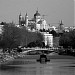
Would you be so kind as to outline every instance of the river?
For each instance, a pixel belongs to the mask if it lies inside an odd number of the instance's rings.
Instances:
[[[68,59],[70,58],[63,59],[63,57],[64,57],[66,57],[61,55],[60,57],[62,57],[61,59],[56,58],[58,59],[50,59],[50,62],[48,62],[45,64],[40,64],[38,61],[37,63],[35,59],[25,59],[27,60],[23,59],[18,59],[21,61],[22,61],[23,64],[21,64],[17,65],[18,62],[19,64],[19,61],[17,61],[16,60],[16,65],[11,65],[5,66],[5,67],[0,69],[0,75],[75,75],[75,58],[71,59],[72,58]],[[58,55],[57,56],[58,58]]]

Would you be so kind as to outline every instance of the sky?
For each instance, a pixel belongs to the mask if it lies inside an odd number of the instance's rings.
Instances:
[[[58,22],[59,24],[59,20],[63,20],[64,27],[65,26],[74,26],[74,10],[75,12],[74,8],[75,6],[74,5],[75,1],[73,0],[0,0],[0,22],[4,21],[6,22],[10,22],[14,21],[17,25],[18,23],[18,19],[19,21],[18,17],[21,11],[22,16],[26,16],[25,15],[27,11],[29,19],[33,18],[34,15],[38,7],[38,10],[41,15],[47,15],[43,18],[46,19],[47,23],[48,24],[57,25]]]

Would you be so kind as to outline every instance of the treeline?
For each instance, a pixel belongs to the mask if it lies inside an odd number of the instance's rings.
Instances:
[[[9,24],[5,24],[2,29],[3,32],[2,33],[0,36],[0,48],[6,49],[4,48],[11,48],[9,49],[15,48],[19,46],[25,46],[26,47],[29,43],[38,41],[42,42],[43,41],[43,37],[40,33],[36,32],[30,32],[25,28],[27,27],[22,26],[24,27],[19,28],[14,25],[16,24],[10,23]]]
[[[69,47],[74,48],[75,48],[75,30],[73,30],[69,32],[64,32],[62,36],[60,37],[59,41],[59,45],[64,47],[65,48]]]

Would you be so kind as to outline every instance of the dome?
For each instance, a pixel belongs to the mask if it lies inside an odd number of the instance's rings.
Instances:
[[[36,13],[35,12],[34,16],[40,16],[40,12],[39,14],[37,10]]]

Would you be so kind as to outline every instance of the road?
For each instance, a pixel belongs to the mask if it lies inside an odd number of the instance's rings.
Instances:
[[[15,64],[12,65],[12,64],[0,69],[0,75],[75,75],[75,57],[71,56],[61,55],[55,54],[57,53],[53,53],[47,56],[50,58],[50,62],[48,62],[45,64],[41,64],[38,62],[36,62],[36,58],[40,57],[36,55],[27,56],[24,58],[23,59],[21,58],[15,60]]]

